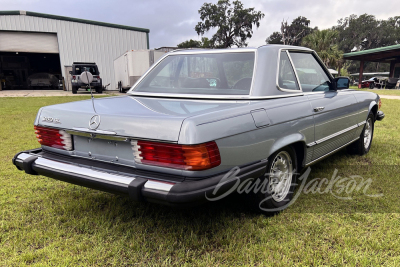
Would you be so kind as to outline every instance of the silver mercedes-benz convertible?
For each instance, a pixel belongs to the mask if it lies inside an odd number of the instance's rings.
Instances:
[[[41,147],[16,154],[13,161],[17,168],[33,175],[42,175],[71,183],[109,192],[128,195],[135,201],[148,201],[177,206],[187,206],[224,196],[242,181],[254,181],[251,198],[260,208],[272,209],[286,206],[293,197],[297,178],[306,167],[345,147],[349,153],[363,155],[371,149],[375,122],[384,118],[383,112],[379,110],[381,103],[379,96],[374,93],[349,89],[349,79],[345,77],[333,78],[314,51],[301,47],[274,45],[267,45],[256,48],[209,50],[178,50],[165,55],[142,76],[125,96],[111,97],[74,102],[44,107],[39,110],[34,125],[36,135]]]

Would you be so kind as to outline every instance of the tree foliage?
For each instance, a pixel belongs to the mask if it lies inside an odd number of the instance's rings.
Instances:
[[[347,53],[354,51],[358,51],[393,45],[400,44],[400,16],[391,17],[386,20],[378,20],[372,15],[365,14],[358,16],[353,14],[348,17],[339,19],[337,25],[332,28],[338,31],[338,41],[339,49]],[[389,71],[389,64],[376,62],[365,62],[364,68],[364,72],[374,72]],[[359,72],[359,61],[348,61],[347,64],[349,72]]]
[[[348,17],[342,18],[338,20],[338,25],[332,28],[338,31],[339,35],[338,38],[339,44],[339,48],[345,52],[357,51],[370,49],[392,45],[400,43],[400,16],[395,17],[384,20],[378,20],[372,15],[365,14],[358,16],[353,14]]]
[[[177,45],[178,48],[212,48],[212,46],[210,41],[207,37],[203,37],[202,36],[201,41],[199,41],[191,39],[183,42]]]
[[[201,42],[196,40],[191,39],[189,40],[188,40],[178,44],[177,47],[180,48],[199,48],[201,46]]]
[[[280,32],[274,32],[266,39],[266,43],[269,44],[283,44],[282,35]]]
[[[315,30],[310,34],[304,37],[302,41],[302,45],[311,49],[317,52],[319,56],[324,63],[326,65],[330,67],[335,68],[340,65],[343,52],[339,50],[337,43],[338,33],[337,31],[329,29],[324,30]]]
[[[218,48],[225,48],[233,46],[242,47],[247,46],[246,40],[252,37],[253,31],[253,25],[258,28],[260,25],[260,20],[265,16],[261,11],[257,11],[253,8],[244,8],[242,3],[237,0],[231,3],[230,0],[219,0],[217,4],[208,3],[204,3],[199,10],[200,17],[201,21],[194,27],[198,35],[203,35],[215,27],[217,31],[210,40],[213,47]]]
[[[300,16],[293,20],[290,26],[287,21],[283,20],[281,23],[281,27],[280,32],[273,32],[266,40],[266,44],[276,44],[293,45],[297,46],[301,45],[302,40],[305,36],[310,34],[314,30],[310,26],[310,20],[302,16]]]

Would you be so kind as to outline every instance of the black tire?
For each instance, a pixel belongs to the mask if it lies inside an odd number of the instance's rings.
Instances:
[[[103,89],[100,85],[100,87],[96,87],[95,89],[97,93],[102,94],[103,93]]]
[[[373,139],[374,127],[374,120],[375,122],[374,113],[370,112],[367,119],[362,132],[359,139],[348,146],[347,147],[347,152],[350,154],[356,155],[360,155],[360,156],[368,153],[371,147]],[[369,141],[365,139],[367,139],[368,137]]]
[[[374,83],[370,83],[369,86],[370,89],[374,89],[375,87]]]
[[[77,94],[77,92],[78,88],[76,86],[72,86],[72,92],[73,94]]]
[[[120,93],[123,93],[122,85],[122,81],[121,80],[118,84],[118,88]]]
[[[297,184],[298,168],[297,160],[295,151],[291,146],[287,146],[274,153],[269,157],[265,176],[262,180],[267,187],[260,190],[250,197],[252,197],[251,205],[253,209],[257,209],[263,213],[270,215],[275,214],[286,208],[286,206],[293,198]],[[277,185],[276,182],[283,178],[282,175],[276,176],[278,173],[282,174],[282,169],[288,171],[286,175],[287,179],[290,183],[283,184],[282,194],[275,193],[271,186],[275,184],[274,189]],[[286,168],[283,162],[287,162]],[[290,174],[290,165],[292,170]],[[267,182],[263,180],[267,178]],[[281,171],[274,171],[279,170]]]

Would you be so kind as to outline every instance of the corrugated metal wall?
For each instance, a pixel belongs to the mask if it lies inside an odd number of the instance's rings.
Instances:
[[[8,15],[4,16],[0,16],[0,30],[18,31],[49,32],[57,33],[62,73],[66,78],[65,66],[70,66],[74,61],[97,62],[104,85],[111,83],[109,89],[113,89],[117,88],[117,81],[114,80],[114,70],[113,61],[125,52],[132,49],[147,49],[147,37],[145,32],[134,31],[94,25],[45,18],[21,15]]]
[[[57,34],[53,33],[23,32],[7,31],[0,31],[0,51],[11,52],[18,52],[51,53],[59,54],[59,48],[58,43]]]

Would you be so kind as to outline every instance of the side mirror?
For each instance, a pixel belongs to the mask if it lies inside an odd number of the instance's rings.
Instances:
[[[350,79],[347,77],[338,77],[334,79],[335,81],[335,85],[337,86],[335,86],[337,90],[344,89],[348,89],[350,84]]]

